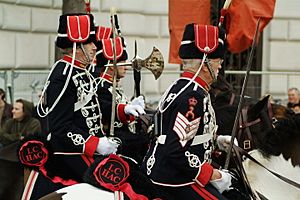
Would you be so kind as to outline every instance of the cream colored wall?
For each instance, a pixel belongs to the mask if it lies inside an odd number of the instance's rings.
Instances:
[[[284,71],[291,72],[291,74],[297,74],[293,72],[300,72],[300,11],[299,13],[300,4],[300,0],[277,0],[273,19],[264,32],[263,66],[263,70],[268,71],[275,71],[279,72]],[[272,94],[277,98],[285,100],[287,97],[287,89],[291,87],[297,87],[300,89],[300,75],[284,75],[280,73],[277,75],[265,76],[262,87],[263,89],[262,93],[268,93]]]

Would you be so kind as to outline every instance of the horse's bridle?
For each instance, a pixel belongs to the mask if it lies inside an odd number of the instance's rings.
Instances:
[[[241,114],[239,120],[239,124],[237,136],[237,140],[240,141],[240,140],[245,131],[246,133],[246,140],[245,138],[242,142],[241,140],[242,146],[241,146],[244,150],[248,151],[253,150],[255,146],[252,135],[250,129],[250,127],[257,124],[261,122],[261,121],[260,117],[257,118],[249,122],[248,121],[247,113],[249,108],[249,106],[247,106],[242,109]],[[268,114],[272,127],[274,127],[274,123],[277,121],[273,114],[272,107],[271,103],[269,101],[267,106],[268,110]]]

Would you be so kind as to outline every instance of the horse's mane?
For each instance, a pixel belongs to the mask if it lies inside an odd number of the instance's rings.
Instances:
[[[237,109],[237,107],[236,106],[228,105],[227,106],[223,106],[215,109],[216,116],[218,128],[218,134],[223,135],[231,135],[233,124],[232,122],[234,121]]]
[[[214,82],[211,86],[211,90],[226,91],[233,91],[233,88],[231,84],[227,81],[225,77],[219,74],[216,82]]]
[[[233,126],[233,122],[234,122],[237,110],[240,97],[239,95],[235,95],[235,100],[232,104],[228,104],[229,99],[228,96],[232,94],[231,91],[226,91],[228,92],[223,92],[218,94],[215,99],[214,109],[216,114],[217,124],[219,126],[218,133],[222,134],[231,134]],[[257,102],[257,100],[248,96],[244,97],[243,107],[252,106]]]
[[[218,75],[217,81],[212,84],[211,86],[210,93],[212,101],[213,104],[215,108],[227,105],[230,100],[231,96],[231,94],[234,94],[233,88],[230,84],[225,78],[224,76],[220,75]]]

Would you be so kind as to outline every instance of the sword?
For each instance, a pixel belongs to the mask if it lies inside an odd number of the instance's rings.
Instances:
[[[114,126],[115,118],[116,100],[116,87],[117,81],[116,83],[117,77],[117,70],[116,47],[115,41],[116,37],[116,27],[115,22],[116,10],[113,6],[110,10],[111,17],[111,21],[113,37],[112,44],[113,42],[113,68],[114,72],[113,77],[112,98],[112,102],[111,117],[110,132],[109,139],[113,142],[121,144],[121,140],[114,137]]]
[[[113,38],[113,72],[114,70],[113,79],[112,98],[111,120],[110,129],[110,133],[109,140],[112,142],[120,144],[122,143],[120,139],[115,137],[114,136],[114,127],[115,117],[116,99],[116,92],[117,68],[116,49],[115,38],[116,40],[116,25],[117,19],[116,10],[113,6],[110,10],[111,17],[111,21]],[[118,199],[118,191],[115,191],[114,194],[114,199]],[[121,191],[119,195],[123,195]]]
[[[227,154],[225,163],[224,168],[227,169],[228,169],[231,155],[233,145],[235,136],[236,136],[237,129],[240,115],[244,100],[245,93],[245,89],[247,85],[252,63],[254,52],[256,46],[256,42],[258,35],[259,30],[260,18],[259,18],[256,25],[256,28],[252,44],[250,54],[248,60],[246,69],[246,73],[242,87],[241,92],[240,98],[237,110],[233,128],[231,138],[229,149],[229,151]]]

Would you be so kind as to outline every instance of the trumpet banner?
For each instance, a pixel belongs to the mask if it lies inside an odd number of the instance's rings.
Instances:
[[[226,25],[227,39],[228,49],[233,53],[239,53],[249,48],[253,41],[256,28],[256,24],[259,18],[260,18],[259,32],[262,32],[263,30],[273,17],[274,10],[275,6],[275,0],[232,0],[230,5],[227,11],[226,17]],[[257,40],[259,42],[259,36]]]

